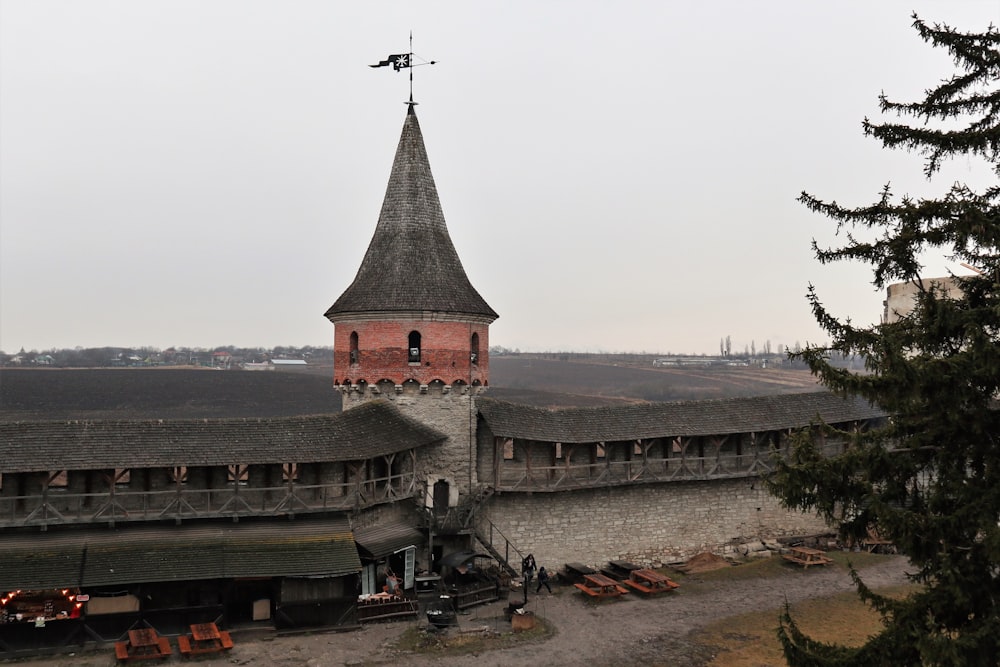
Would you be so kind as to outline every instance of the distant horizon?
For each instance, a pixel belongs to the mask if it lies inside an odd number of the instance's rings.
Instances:
[[[489,337],[512,349],[590,353],[623,350],[712,355],[721,336],[734,335],[734,349],[770,340],[774,348],[827,340],[805,296],[811,284],[829,313],[860,326],[879,323],[885,296],[865,264],[817,262],[811,244],[838,247],[837,224],[796,201],[802,191],[848,206],[869,206],[889,182],[896,197],[932,198],[958,181],[977,189],[997,181],[990,167],[973,158],[956,161],[928,182],[920,155],[886,150],[862,131],[863,118],[881,119],[879,94],[901,103],[922,99],[926,87],[955,73],[950,56],[920,40],[911,16],[973,32],[1000,22],[996,3],[929,0],[745,3],[557,2],[455,3],[443,1],[354,3],[213,0],[205,3],[34,0],[3,3],[0,42],[0,349],[56,349],[130,340],[161,349],[178,341],[333,341],[333,328],[323,314],[353,282],[375,229],[411,92],[451,241],[474,288],[499,315]],[[959,265],[933,249],[921,256],[923,276],[965,274]],[[398,72],[369,66],[411,48],[415,63],[437,64]],[[483,55],[486,45],[512,45],[500,57]]]
[[[333,345],[299,345],[249,346],[224,344],[213,346],[198,346],[174,345],[163,347],[146,345],[138,346],[105,345],[41,348],[22,348],[15,352],[9,352],[0,348],[0,354],[11,357],[21,354],[43,355],[52,352],[68,352],[102,350],[137,351],[161,353],[170,350],[197,352],[212,352],[230,348],[243,351],[255,351],[263,353],[270,353],[279,348],[287,348],[298,351],[311,349],[333,351]],[[621,351],[556,349],[544,350],[539,349],[525,350],[496,345],[490,347],[490,353],[499,356],[510,354],[540,354],[551,355],[562,354],[585,355],[626,356],[649,356],[734,357],[749,354],[753,356],[782,356],[791,348],[766,352],[762,349],[756,349],[748,352],[744,347],[738,349],[734,348],[729,354],[700,352]]]

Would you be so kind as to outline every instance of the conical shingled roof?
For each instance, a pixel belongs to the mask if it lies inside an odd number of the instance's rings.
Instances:
[[[471,285],[448,233],[417,118],[411,104],[405,120],[376,229],[355,279],[324,315],[333,321],[354,314],[390,311],[430,311],[495,319],[499,316]]]

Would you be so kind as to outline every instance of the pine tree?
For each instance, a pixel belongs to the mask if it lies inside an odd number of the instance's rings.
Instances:
[[[789,665],[999,665],[1000,657],[1000,411],[997,407],[1000,362],[1000,184],[980,190],[955,182],[934,199],[897,198],[886,185],[874,204],[852,209],[802,193],[800,202],[829,218],[847,235],[839,248],[812,247],[819,262],[858,261],[871,265],[879,290],[894,282],[911,282],[917,289],[912,310],[870,327],[857,327],[827,311],[811,285],[808,298],[817,321],[830,336],[829,345],[805,347],[797,356],[833,391],[865,397],[891,415],[885,426],[866,433],[841,433],[849,444],[833,457],[803,433],[770,482],[771,489],[789,507],[814,510],[835,525],[844,539],[861,539],[873,525],[911,560],[916,592],[898,601],[876,594],[852,571],[861,598],[882,615],[883,628],[861,647],[849,649],[816,642],[802,633],[786,609],[779,633]],[[901,148],[923,156],[924,174],[930,182],[949,159],[980,160],[1000,178],[1000,33],[992,26],[982,33],[962,33],[946,25],[929,25],[914,15],[914,27],[925,42],[950,53],[957,73],[927,91],[921,102],[897,103],[881,95],[880,109],[898,122],[863,122],[864,132],[888,149]],[[940,283],[921,279],[921,254],[930,249],[977,268],[981,274],[956,279],[959,289],[948,292]],[[866,370],[858,373],[832,367],[827,360],[834,353],[863,356]]]

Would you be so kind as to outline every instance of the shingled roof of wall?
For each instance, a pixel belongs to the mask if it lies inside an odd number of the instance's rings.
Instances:
[[[482,398],[477,401],[479,412],[495,436],[563,443],[580,443],[680,436],[716,435],[777,430],[806,426],[818,420],[832,424],[885,417],[885,412],[860,399],[844,399],[828,392],[807,393],[697,401],[551,410]]]
[[[100,421],[41,421],[0,423],[0,473],[64,470],[185,466],[218,466],[230,464],[307,463],[364,459],[428,445],[446,439],[444,434],[404,414],[387,401],[372,401],[335,415],[263,419]]]
[[[111,529],[93,528],[5,534],[0,547],[0,556],[5,566],[0,569],[0,590],[111,585],[130,583],[242,577],[291,576],[339,576],[360,571],[361,563],[347,518],[281,522],[280,528],[273,522],[251,522],[170,526],[146,526]]]
[[[355,279],[324,315],[333,321],[344,315],[378,312],[412,312],[431,311],[484,317],[491,321],[498,316],[471,285],[449,235],[428,160],[419,124],[411,106],[405,120],[376,229]]]

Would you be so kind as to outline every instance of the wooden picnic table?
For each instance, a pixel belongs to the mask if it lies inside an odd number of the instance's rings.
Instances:
[[[190,628],[191,632],[190,636],[182,635],[178,637],[178,643],[181,654],[185,657],[202,654],[219,652],[233,648],[233,643],[229,632],[219,630],[216,623],[208,623],[192,624]]]
[[[643,569],[638,565],[629,561],[619,560],[612,560],[608,562],[616,568],[628,571]]]
[[[173,654],[168,638],[159,636],[153,628],[136,628],[128,631],[128,640],[115,642],[116,660],[125,661],[158,658],[165,658]]]
[[[595,569],[580,563],[565,563],[562,571],[559,575],[569,582],[574,584],[583,582],[584,576],[597,573]]]
[[[599,598],[617,597],[630,592],[613,579],[602,574],[595,573],[583,575],[583,582],[574,584],[574,586],[589,596]]]
[[[893,542],[882,538],[880,534],[876,528],[870,527],[867,532],[867,537],[861,541],[861,545],[870,553],[895,553],[895,548]]]
[[[798,546],[789,548],[789,553],[783,554],[783,558],[789,561],[800,565],[805,569],[812,565],[826,565],[834,562],[823,551],[808,547]]]
[[[625,584],[644,593],[653,594],[665,592],[673,590],[679,587],[678,584],[666,576],[651,569],[643,568],[634,570],[629,573],[629,578],[624,581]]]
[[[151,628],[140,628],[128,630],[129,643],[134,648],[142,648],[154,646],[158,646],[158,634]]]
[[[209,623],[194,624],[190,626],[192,637],[197,641],[212,641],[220,639],[220,632],[215,623]]]
[[[612,578],[619,579],[627,579],[631,571],[642,569],[642,566],[623,560],[610,560],[608,564],[607,568],[603,568],[601,572]]]

